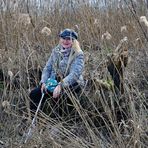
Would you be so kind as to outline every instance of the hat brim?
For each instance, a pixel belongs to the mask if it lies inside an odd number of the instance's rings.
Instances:
[[[68,40],[72,39],[72,40],[76,38],[69,36],[59,36],[63,39],[70,39]]]

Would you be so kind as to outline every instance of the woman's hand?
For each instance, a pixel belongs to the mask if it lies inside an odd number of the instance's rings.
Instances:
[[[41,91],[42,93],[47,92],[46,85],[45,83],[42,83],[41,87]]]
[[[61,92],[61,85],[57,85],[53,92],[53,98],[58,98]]]

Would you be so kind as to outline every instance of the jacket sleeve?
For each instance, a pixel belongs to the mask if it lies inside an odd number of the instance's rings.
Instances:
[[[62,84],[64,87],[69,86],[77,82],[79,78],[82,74],[84,67],[84,56],[83,52],[79,54],[79,56],[78,54],[74,60],[71,64],[70,68],[69,73],[63,80]]]
[[[42,72],[42,74],[40,84],[42,83],[46,83],[47,80],[50,76],[52,71],[52,67],[53,59],[54,52],[52,50],[52,52]]]

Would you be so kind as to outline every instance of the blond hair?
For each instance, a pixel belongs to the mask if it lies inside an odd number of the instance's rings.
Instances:
[[[70,65],[73,60],[74,60],[77,55],[79,55],[79,53],[83,50],[81,50],[79,42],[75,39],[74,38],[72,47],[73,51],[72,49],[68,60],[68,61],[66,70],[64,75],[65,77],[67,73]]]
[[[82,52],[81,51],[80,43],[75,39],[73,42],[72,48],[73,48],[76,53]]]

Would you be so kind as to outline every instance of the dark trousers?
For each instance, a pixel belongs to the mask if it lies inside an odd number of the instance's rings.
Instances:
[[[30,102],[30,109],[34,111],[36,111],[38,105],[42,96],[41,87],[37,87],[31,91],[30,96],[31,101]],[[43,99],[41,105],[40,109],[42,109],[45,102],[48,97],[51,97],[49,96],[53,94],[49,93],[47,94],[45,94]]]
[[[72,103],[68,97],[67,93],[63,90],[60,97],[55,99],[53,98],[52,97],[53,94],[51,93],[45,94],[43,99],[41,105],[40,109],[42,110],[44,105],[45,105],[46,100],[49,98],[50,98],[50,101],[51,105],[50,105],[52,108],[53,110],[55,107],[55,110],[60,110],[61,106],[63,103],[60,102],[66,102],[68,104],[72,104]],[[35,89],[31,91],[30,96],[31,101],[30,102],[30,108],[32,111],[36,111],[38,105],[42,96],[41,89],[42,88],[39,87],[35,88]],[[67,90],[72,92],[75,95],[79,95],[77,94],[81,92],[81,87],[76,83],[74,85],[70,86]],[[63,111],[59,111],[60,113]]]

